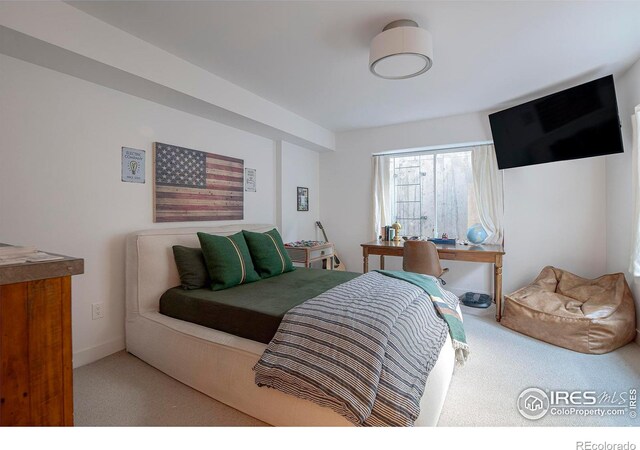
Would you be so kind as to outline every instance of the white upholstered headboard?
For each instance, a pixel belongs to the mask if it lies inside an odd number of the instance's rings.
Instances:
[[[126,246],[126,314],[128,320],[139,313],[158,311],[159,299],[166,290],[180,284],[172,250],[172,245],[181,245],[191,247],[200,247],[197,235],[198,231],[219,235],[230,235],[243,230],[263,232],[273,229],[274,225],[260,224],[236,224],[224,226],[158,229],[138,231],[128,236]]]

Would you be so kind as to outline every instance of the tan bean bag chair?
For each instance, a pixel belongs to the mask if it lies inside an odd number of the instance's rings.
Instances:
[[[622,273],[606,275],[593,280],[581,278],[571,273],[547,265],[533,283],[505,297],[505,304],[502,324],[516,331],[558,346],[584,353],[600,354],[609,352],[628,343],[635,338],[636,331],[635,308],[631,291]]]

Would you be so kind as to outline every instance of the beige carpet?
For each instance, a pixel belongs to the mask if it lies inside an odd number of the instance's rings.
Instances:
[[[74,394],[75,426],[264,426],[265,424],[217,401],[175,380],[128,353],[122,351],[91,364],[74,370]]]
[[[517,426],[524,425],[563,426],[580,425],[585,426],[640,425],[640,419],[625,417],[546,417],[534,422],[523,419],[516,409],[516,399],[524,388],[605,390],[611,393],[635,387],[640,389],[640,347],[633,343],[607,355],[584,355],[543,343],[511,331],[493,321],[491,311],[466,310],[465,312],[465,324],[472,351],[470,359],[465,366],[456,370],[439,423],[440,426]],[[123,351],[91,364],[74,370],[75,424],[82,426],[259,426],[263,423],[214,400],[172,379],[133,356]]]
[[[531,421],[522,417],[516,408],[517,398],[525,388],[537,387],[543,390],[588,390],[614,392],[627,391],[635,386],[640,392],[640,346],[633,343],[605,355],[588,355],[571,351],[542,342],[520,334],[498,324],[493,318],[493,310],[474,310],[467,308],[462,310],[465,318],[465,326],[472,353],[467,365],[455,371],[438,426],[613,426],[640,426],[640,418],[612,417],[546,416],[536,421]],[[484,315],[476,315],[483,311]]]

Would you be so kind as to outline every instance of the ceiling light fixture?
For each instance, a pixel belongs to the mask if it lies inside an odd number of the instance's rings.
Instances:
[[[370,70],[374,75],[387,79],[407,79],[424,73],[431,68],[433,61],[432,37],[428,31],[419,27],[415,21],[404,19],[394,21],[385,26],[382,32],[375,37],[371,43],[369,64]]]

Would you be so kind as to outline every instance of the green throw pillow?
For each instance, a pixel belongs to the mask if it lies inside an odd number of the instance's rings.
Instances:
[[[250,251],[254,266],[261,278],[267,278],[294,270],[293,264],[289,256],[284,247],[283,240],[278,232],[275,228],[265,233],[259,233],[242,230]]]
[[[193,248],[176,245],[172,247],[175,261],[183,289],[198,289],[206,286],[210,286],[211,282],[207,269],[203,254],[201,248]]]
[[[251,256],[242,232],[229,236],[221,236],[198,232],[197,234],[200,241],[201,247],[211,281],[211,289],[215,291],[229,288],[234,286],[259,280],[260,276],[255,271]]]

